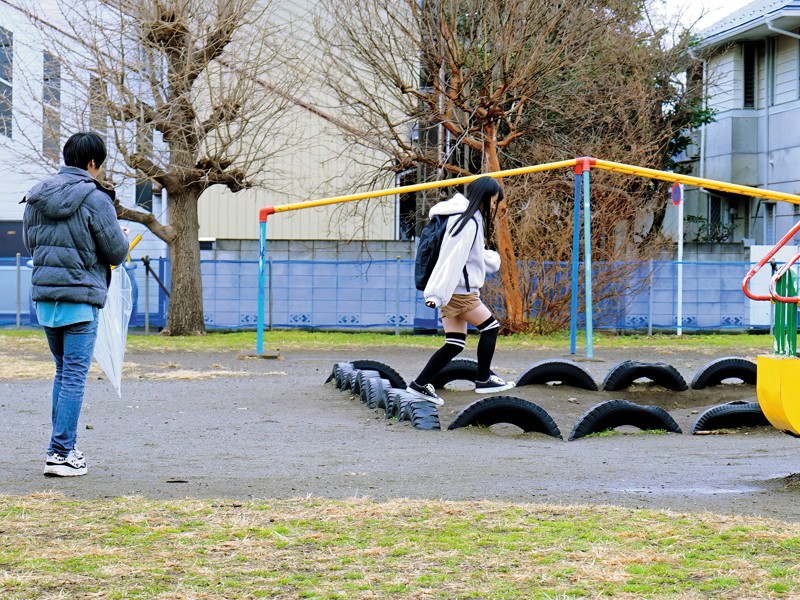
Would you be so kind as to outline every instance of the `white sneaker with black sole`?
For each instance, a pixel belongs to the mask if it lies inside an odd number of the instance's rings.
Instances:
[[[515,382],[507,382],[495,375],[491,375],[487,381],[475,381],[475,392],[479,394],[495,393],[504,391],[515,387]]]
[[[443,399],[436,394],[435,389],[432,384],[429,383],[423,386],[418,385],[415,381],[412,381],[405,390],[421,400],[431,402],[436,405],[443,405]]]
[[[86,475],[88,471],[86,463],[82,452],[72,449],[67,456],[63,456],[57,453],[48,453],[44,471],[45,476],[65,477]]]

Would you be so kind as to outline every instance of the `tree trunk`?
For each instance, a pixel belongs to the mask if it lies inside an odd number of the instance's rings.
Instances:
[[[507,201],[503,201],[497,208],[495,220],[495,234],[498,248],[502,261],[500,273],[506,308],[505,328],[511,333],[524,331],[527,327],[522,301],[516,255],[513,246],[508,219]],[[493,124],[485,128],[486,140],[485,154],[489,171],[496,172],[501,170],[497,153],[496,132]]]
[[[171,284],[169,306],[167,321],[163,334],[175,336],[184,335],[202,335],[206,333],[205,329],[200,262],[198,204],[199,192],[187,191],[176,192],[170,191],[169,199],[170,223],[175,230],[176,235],[169,245],[171,265]]]

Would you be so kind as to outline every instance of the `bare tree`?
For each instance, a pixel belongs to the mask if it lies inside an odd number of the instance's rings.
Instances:
[[[261,177],[276,154],[291,149],[292,133],[280,118],[291,105],[291,95],[300,83],[290,64],[295,53],[281,25],[271,20],[272,0],[112,0],[90,4],[59,4],[62,14],[43,19],[33,7],[23,8],[60,64],[63,80],[78,88],[73,94],[75,121],[83,128],[98,129],[108,137],[111,154],[104,177],[117,185],[125,178],[151,182],[168,193],[168,223],[163,223],[152,213],[117,204],[118,217],[144,225],[170,247],[172,291],[165,335],[187,335],[205,333],[200,266],[198,200],[208,187],[220,184],[235,192],[254,186],[270,184]]]
[[[366,128],[392,150],[387,167],[400,170],[416,165],[432,166],[436,177],[489,171],[592,154],[646,166],[663,166],[678,132],[692,120],[691,102],[676,78],[689,39],[668,49],[661,41],[665,32],[649,26],[641,4],[620,0],[578,0],[571,2],[544,0],[400,0],[323,0],[318,34],[329,46],[325,83],[335,90],[354,129]],[[529,328],[531,274],[518,272],[518,258],[535,259],[553,251],[552,261],[563,260],[566,240],[551,243],[530,223],[545,216],[530,213],[543,192],[555,192],[545,186],[539,191],[513,184],[496,211],[496,242],[503,259],[501,274],[505,329],[516,332]],[[641,211],[651,211],[657,226],[659,212],[640,203],[652,190],[647,183],[623,183],[612,177],[606,187],[608,194],[597,194],[592,202],[611,207],[626,203],[630,210],[611,213],[597,239],[616,248],[614,255],[657,251],[658,243],[632,243],[643,235],[653,242],[655,227],[637,232],[636,222]],[[558,193],[569,193],[570,186],[561,186]]]

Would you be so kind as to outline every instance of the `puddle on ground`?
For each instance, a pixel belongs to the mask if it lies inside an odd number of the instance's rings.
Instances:
[[[758,492],[763,491],[763,489],[755,486],[741,486],[734,488],[691,487],[685,487],[679,488],[675,487],[663,488],[611,488],[611,491],[625,493],[639,494],[644,493],[660,495],[709,495],[732,494],[740,494]]]

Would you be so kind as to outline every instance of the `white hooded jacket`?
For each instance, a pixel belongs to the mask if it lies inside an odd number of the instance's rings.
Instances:
[[[476,212],[457,235],[452,235],[453,227],[455,223],[468,206],[468,199],[458,192],[451,199],[437,203],[429,210],[429,218],[438,215],[449,215],[447,229],[442,242],[438,259],[423,293],[426,302],[433,302],[436,307],[447,305],[454,294],[465,294],[469,292],[477,292],[484,284],[487,273],[493,273],[500,269],[501,260],[498,253],[485,248],[483,221],[480,212]],[[464,280],[464,269],[465,265],[469,283],[469,291]]]

